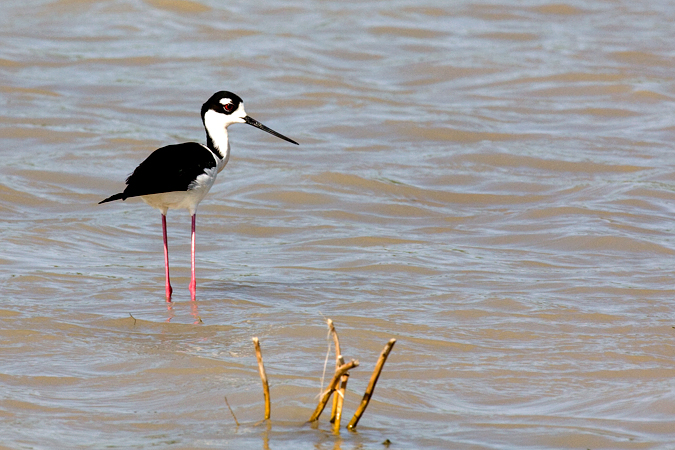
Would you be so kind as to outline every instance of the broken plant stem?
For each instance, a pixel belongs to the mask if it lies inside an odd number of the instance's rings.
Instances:
[[[226,396],[224,398],[227,406],[231,413],[238,428],[239,424],[240,426],[239,422],[238,422],[233,410],[231,408]]]
[[[344,364],[344,360],[342,356],[339,338],[335,328],[334,323],[331,319],[327,319],[327,324],[329,328],[329,333],[332,335],[335,347],[336,363],[336,370],[342,365]],[[333,402],[330,422],[334,423],[336,418],[338,405],[338,396],[333,396]]]
[[[338,403],[339,395],[333,396],[333,401],[331,414],[330,423],[334,423],[336,419],[338,412]],[[338,370],[340,366],[344,365],[345,363],[344,359],[342,355],[337,354],[336,365],[336,370]],[[336,388],[336,392],[340,393],[340,389],[342,386],[342,381],[347,373],[341,377],[337,387]]]
[[[334,433],[339,433],[340,426],[341,422],[342,413],[346,388],[350,373],[346,372],[341,376],[339,386],[334,397],[334,407],[333,416],[330,422],[334,424]],[[344,361],[342,356],[339,357],[342,365]]]
[[[338,363],[338,359],[341,354],[341,351],[339,339],[335,328],[334,323],[331,319],[327,319],[327,322],[329,329],[330,334],[332,335],[336,351],[336,364]]]
[[[362,400],[356,412],[347,426],[348,430],[354,430],[366,409],[374,391],[377,382],[386,360],[396,341],[396,339],[391,339],[385,346],[378,360]]]
[[[265,420],[270,419],[270,397],[268,381],[263,363],[262,355],[259,340],[256,336],[252,338],[254,344],[258,365],[259,371],[263,386],[265,405]]]
[[[322,394],[318,404],[314,412],[310,418],[308,422],[312,422],[317,420],[324,409],[332,393],[336,388],[339,382],[342,375],[353,368],[358,366],[359,362],[356,360],[351,360],[350,362],[343,365],[336,371],[331,381],[328,386],[327,390]]]

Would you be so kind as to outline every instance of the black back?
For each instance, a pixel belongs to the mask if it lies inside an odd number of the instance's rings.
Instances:
[[[217,165],[215,157],[206,147],[194,142],[166,146],[156,150],[143,161],[126,180],[127,186],[123,192],[114,195],[104,200],[100,203],[133,197],[154,194],[176,191],[187,191],[191,183],[208,169],[214,169]]]

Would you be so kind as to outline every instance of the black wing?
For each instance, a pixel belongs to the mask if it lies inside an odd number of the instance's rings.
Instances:
[[[189,186],[196,178],[207,170],[215,168],[217,164],[212,152],[200,144],[193,142],[162,147],[156,150],[143,161],[126,180],[127,186],[123,192],[114,195],[100,202],[101,203],[138,196],[177,191],[187,191]]]

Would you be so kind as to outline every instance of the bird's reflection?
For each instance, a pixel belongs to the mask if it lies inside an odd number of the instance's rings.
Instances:
[[[198,304],[197,301],[190,301],[190,314],[193,318],[193,324],[204,324],[199,314]],[[171,322],[175,316],[174,305],[174,301],[170,301],[166,303],[167,317],[165,321],[167,323]]]
[[[167,312],[167,318],[165,322],[170,322],[173,318],[174,316],[173,303],[172,301],[168,301],[166,302]]]
[[[194,320],[193,324],[202,324],[203,322],[199,315],[198,306],[198,304],[196,300],[190,302],[191,314],[193,316]]]

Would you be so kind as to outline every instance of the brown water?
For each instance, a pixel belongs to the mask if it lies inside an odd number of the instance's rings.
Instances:
[[[381,449],[386,438],[395,449],[675,449],[675,240],[674,71],[675,7],[667,1],[451,2],[436,0],[328,1],[93,0],[3,1],[0,7],[1,151],[0,182],[0,449],[154,448]],[[125,176],[154,148],[179,141],[204,140],[198,108],[213,92],[225,89],[244,97],[248,114],[301,143],[298,148],[245,125],[231,127],[232,159],[197,213],[198,302],[189,302],[189,217],[182,211],[168,215],[175,295],[170,308],[164,301],[160,214],[138,201],[101,205],[96,202],[122,189]],[[351,417],[381,349],[390,337],[399,339],[357,433],[332,434],[325,412],[317,429],[304,424],[315,406],[327,346],[324,316],[336,322],[346,357],[362,361],[350,378],[345,417]],[[263,402],[251,337],[260,336],[272,392],[272,423],[262,426]],[[237,427],[223,399],[226,395],[241,425]]]

